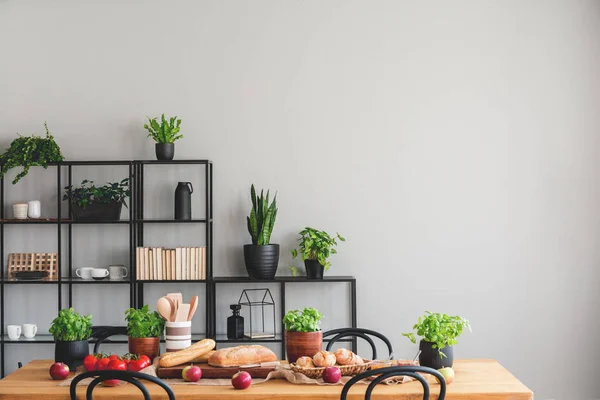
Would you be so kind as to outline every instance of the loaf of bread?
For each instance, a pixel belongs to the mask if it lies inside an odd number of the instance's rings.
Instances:
[[[208,360],[211,355],[215,353],[215,350],[212,350],[207,353],[200,356],[195,359],[190,361],[190,363],[208,363]]]
[[[316,367],[327,367],[334,366],[336,363],[336,357],[334,353],[327,351],[320,351],[313,356],[313,361]]]
[[[215,341],[211,339],[204,339],[184,349],[174,352],[169,352],[164,354],[160,357],[159,364],[160,367],[170,367],[190,362],[198,358],[212,350],[216,345]]]
[[[233,367],[245,365],[276,361],[277,359],[276,355],[269,349],[263,346],[257,345],[250,345],[248,346],[240,346],[216,350],[210,357],[208,361],[209,365],[217,367]]]
[[[302,356],[296,360],[296,365],[300,367],[307,368],[314,368],[315,366],[311,357],[306,356]]]

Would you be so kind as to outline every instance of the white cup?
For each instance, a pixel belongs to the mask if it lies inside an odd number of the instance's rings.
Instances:
[[[109,272],[110,280],[120,280],[128,276],[128,271],[126,267],[122,265],[112,265],[110,266],[109,267]]]
[[[33,219],[37,219],[41,217],[41,205],[40,201],[36,200],[33,200],[28,202],[28,217]]]
[[[14,218],[17,219],[27,219],[28,205],[27,203],[15,203],[17,204],[13,204],[13,208]]]
[[[97,280],[101,280],[108,276],[109,275],[109,271],[107,269],[103,268],[93,268],[91,272],[91,275],[93,279]]]
[[[7,328],[7,333],[10,340],[16,340],[20,338],[21,332],[21,326],[19,325],[8,325]]]
[[[23,334],[25,338],[30,339],[34,338],[37,333],[37,326],[34,324],[23,324],[22,328]]]
[[[75,271],[77,277],[78,277],[84,280],[91,280],[92,278],[92,272],[93,268],[89,267],[83,267],[85,268],[80,268]]]

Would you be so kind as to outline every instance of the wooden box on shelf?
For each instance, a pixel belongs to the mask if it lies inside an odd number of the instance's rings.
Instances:
[[[8,258],[8,275],[10,278],[14,278],[17,272],[33,271],[44,271],[48,273],[47,280],[57,280],[58,262],[58,253],[9,253]]]

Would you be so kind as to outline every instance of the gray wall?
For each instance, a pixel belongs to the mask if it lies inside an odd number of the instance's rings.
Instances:
[[[495,358],[533,389],[538,399],[596,399],[600,384],[589,368],[595,368],[598,352],[593,339],[598,331],[600,161],[600,4],[597,0],[421,1],[150,1],[0,0],[0,142],[6,146],[17,134],[41,133],[45,119],[69,160],[153,158],[153,146],[141,127],[145,115],[174,114],[182,116],[185,139],[177,143],[178,158],[211,158],[215,163],[215,270],[217,275],[244,275],[241,245],[248,241],[245,225],[250,183],[277,191],[281,211],[273,238],[284,250],[279,274],[286,274],[297,232],[306,225],[344,234],[349,240],[341,246],[329,274],[352,274],[358,278],[359,324],[386,333],[395,344],[398,356],[412,357],[417,349],[400,336],[425,309],[467,316],[475,329],[461,338],[457,358]],[[88,227],[81,233],[77,263],[105,265],[121,258],[127,235],[117,227]],[[317,305],[326,315],[325,329],[348,323],[346,286],[292,290],[289,306]],[[55,310],[53,292],[10,289],[10,323],[37,321],[45,330]],[[118,322],[127,296],[123,289],[103,287],[77,296],[78,309],[95,314],[96,323]],[[15,187],[6,186],[9,199],[42,198],[47,205],[55,201],[51,172],[38,170]],[[55,232],[49,228],[16,228],[7,240],[20,250],[33,240],[36,248],[52,246]],[[156,184],[156,210],[170,210],[172,186],[159,183],[188,176],[174,170]],[[219,292],[220,324],[242,287],[230,286]],[[28,359],[35,353],[20,353],[23,347],[8,346],[9,360]],[[178,227],[154,235],[177,239]],[[114,305],[93,306],[108,293]],[[114,246],[108,254],[94,250],[98,245]],[[185,287],[187,295],[204,289]],[[163,293],[155,287],[147,298]],[[46,357],[52,354],[52,346],[45,346]]]

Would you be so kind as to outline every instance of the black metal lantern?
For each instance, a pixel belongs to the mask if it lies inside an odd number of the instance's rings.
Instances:
[[[263,288],[265,289],[244,289],[238,301],[243,310],[248,307],[249,320],[248,329],[244,336],[251,339],[268,338],[274,338],[276,334],[275,303],[273,298],[269,289]],[[256,307],[260,307],[261,313],[261,325],[262,331],[258,332],[254,332],[253,317],[253,309]],[[273,318],[272,333],[266,331],[265,324],[265,307],[268,311],[269,307],[272,312]],[[256,319],[256,315],[254,315],[254,319]]]

